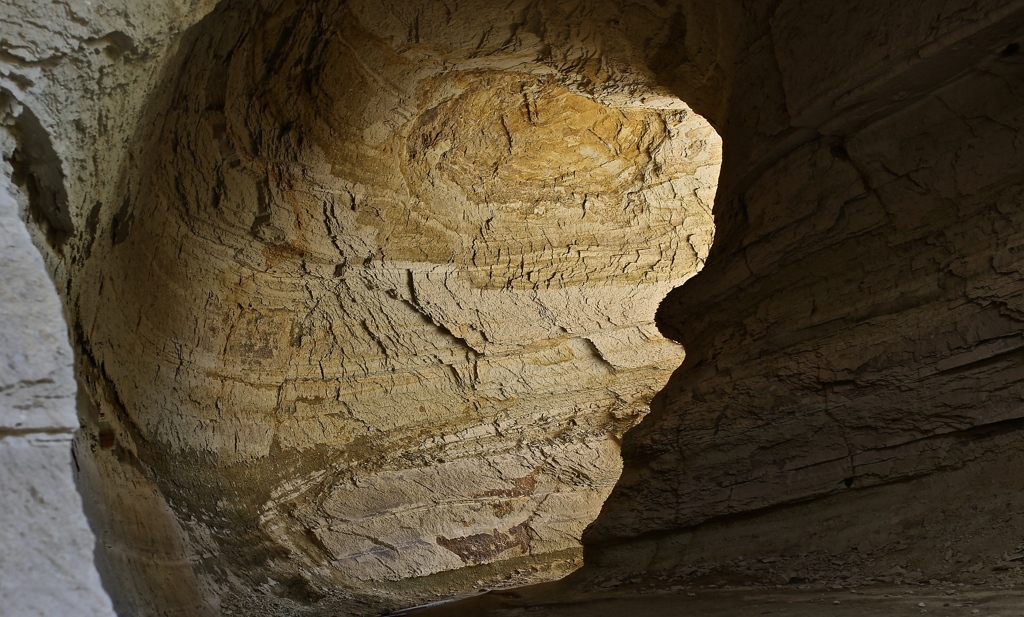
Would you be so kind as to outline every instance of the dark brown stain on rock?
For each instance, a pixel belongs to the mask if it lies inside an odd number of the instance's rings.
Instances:
[[[436,543],[459,556],[466,563],[479,564],[488,563],[497,559],[501,553],[510,549],[517,548],[521,550],[521,554],[529,554],[531,541],[528,523],[525,522],[511,528],[506,532],[501,532],[495,529],[490,533],[476,534],[460,538],[448,538],[438,535]]]
[[[514,510],[514,503],[507,500],[501,500],[492,502],[489,504],[497,518],[504,518],[510,515]]]
[[[486,497],[524,497],[532,495],[536,489],[537,477],[540,471],[541,467],[537,467],[528,475],[518,478],[512,479],[512,487],[507,489],[497,489],[489,490],[473,496],[477,498]]]

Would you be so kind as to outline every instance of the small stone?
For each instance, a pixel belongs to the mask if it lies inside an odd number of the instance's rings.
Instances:
[[[920,602],[918,605],[918,607],[924,608],[926,605],[924,602]]]

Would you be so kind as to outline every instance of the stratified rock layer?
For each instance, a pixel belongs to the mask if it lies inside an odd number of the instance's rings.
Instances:
[[[23,143],[21,139],[27,120],[25,110],[0,89],[0,223],[0,390],[0,521],[0,604],[5,615],[52,615],[77,614],[98,617],[113,616],[111,601],[105,593],[93,562],[95,538],[89,528],[73,478],[72,438],[78,425],[75,412],[75,385],[72,354],[58,300],[38,251],[33,246],[19,215],[28,205],[28,198],[11,180],[18,175],[8,162]]]
[[[766,20],[750,19],[748,37],[770,37],[774,43],[733,68],[741,81],[754,66],[768,85],[755,97],[735,89],[726,112],[738,120],[722,133],[727,147],[742,150],[724,169],[718,204],[716,244],[701,275],[669,295],[659,310],[659,326],[687,347],[687,361],[652,405],[652,413],[624,441],[624,476],[586,539],[590,564],[629,569],[686,569],[736,558],[878,553],[902,555],[928,578],[962,576],[951,556],[996,561],[1017,546],[1024,522],[1019,515],[997,516],[1008,507],[1004,481],[1020,465],[1022,372],[1020,213],[1024,187],[1021,101],[1024,71],[1017,41],[1024,35],[1024,6],[1020,3],[958,3],[957,10],[835,12],[786,1]],[[866,33],[878,33],[867,56],[850,52]],[[968,498],[978,518],[968,531],[959,522]],[[991,487],[970,486],[990,468]]]
[[[728,149],[716,209],[717,239],[702,275],[669,295],[658,313],[660,331],[686,344],[688,356],[639,428],[625,436],[625,475],[586,538],[589,568],[576,581],[605,585],[647,572],[662,582],[743,567],[747,582],[851,580],[819,569],[852,567],[958,579],[1004,576],[985,566],[1019,546],[1020,353],[1021,55],[1024,1],[881,3],[796,0],[636,2],[221,2],[108,2],[97,8],[12,0],[22,20],[1,17],[0,94],[24,104],[13,162],[33,235],[66,302],[82,384],[79,480],[103,548],[103,574],[125,614],[319,614],[376,612],[490,584],[546,579],[574,564],[578,536],[617,476],[617,441],[683,354],[651,326],[656,302],[701,267],[708,249],[718,138],[679,98],[720,127]]]
[[[73,284],[85,382],[96,405],[85,414],[96,428],[96,463],[88,468],[89,483],[108,503],[99,524],[117,538],[109,566],[145,589],[158,586],[159,568],[140,576],[126,557],[146,534],[119,531],[135,509],[162,521],[153,550],[175,583],[174,610],[301,612],[349,611],[400,607],[475,587],[551,578],[578,565],[580,533],[597,514],[620,471],[618,442],[682,358],[682,348],[660,336],[652,322],[658,301],[700,267],[712,240],[710,213],[721,155],[716,133],[681,102],[654,89],[640,67],[606,67],[596,41],[584,42],[570,17],[557,11],[544,18],[546,31],[531,24],[536,6],[511,12],[485,7],[450,14],[432,3],[391,9],[358,3],[286,3],[263,11],[236,2],[221,6],[189,33],[141,124],[113,206],[99,211],[85,261]],[[137,506],[150,480],[170,505]],[[157,610],[146,593],[129,591],[135,610]],[[601,41],[625,48],[624,35],[612,29]]]

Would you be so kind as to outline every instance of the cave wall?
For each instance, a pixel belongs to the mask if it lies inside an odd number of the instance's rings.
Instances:
[[[72,437],[78,424],[75,412],[75,382],[72,356],[59,301],[38,251],[34,248],[20,215],[28,208],[28,198],[15,181],[23,180],[24,167],[16,171],[7,161],[25,137],[36,125],[26,125],[23,111],[11,98],[0,92],[0,150],[4,155],[0,168],[0,272],[4,273],[0,290],[0,469],[0,520],[4,521],[0,536],[0,598],[4,613],[17,616],[66,614],[113,615],[111,603],[101,585],[93,559],[95,539],[83,515],[82,501],[73,483]],[[39,157],[34,162],[44,164],[47,158]]]
[[[88,260],[74,279],[85,382],[96,404],[96,422],[113,440],[96,455],[102,469],[127,461],[146,472],[175,512],[201,583],[229,610],[292,612],[401,607],[474,587],[529,582],[560,576],[578,565],[580,532],[597,513],[619,472],[618,441],[683,354],[652,327],[657,300],[699,268],[710,244],[710,213],[719,156],[717,135],[703,119],[647,81],[651,76],[630,63],[624,36],[614,30],[599,37],[576,22],[609,20],[622,11],[606,6],[596,15],[565,15],[558,6],[464,7],[457,13],[431,3],[393,8],[357,3],[274,3],[255,11],[247,3],[225,3],[187,33],[136,134],[115,210],[102,214]],[[615,65],[603,58],[621,46]]]
[[[116,576],[111,575],[109,555],[141,573],[140,563],[171,564],[172,577],[158,571],[138,596],[155,598],[163,608],[180,602],[173,591],[175,578],[188,578],[173,570],[172,554],[155,550],[179,537],[176,527],[161,528],[154,513],[167,506],[153,491],[151,481],[124,474],[140,491],[118,478],[129,498],[111,508],[99,486],[91,482],[95,429],[83,430],[91,404],[85,391],[77,387],[77,350],[65,314],[73,325],[74,307],[68,305],[69,277],[84,260],[83,243],[96,232],[96,214],[114,191],[126,141],[134,130],[145,100],[181,30],[212,8],[213,2],[159,2],[47,3],[13,0],[0,9],[0,89],[3,258],[0,262],[0,377],[2,425],[4,535],[0,555],[0,594],[6,615],[84,615],[145,614],[134,601],[126,601]],[[109,516],[119,505],[127,505],[116,518]]]
[[[1024,2],[871,2],[597,2],[431,3],[123,2],[94,7],[16,0],[0,22],[0,89],[17,106],[23,145],[15,163],[37,162],[21,214],[65,305],[80,383],[77,478],[100,546],[100,572],[119,612],[130,614],[305,613],[389,609],[490,584],[540,581],[576,566],[579,532],[616,481],[619,435],[644,414],[646,401],[683,357],[651,325],[657,300],[659,332],[685,344],[686,358],[639,426],[624,436],[625,472],[584,540],[587,566],[578,580],[609,570],[702,572],[742,555],[770,565],[751,576],[772,584],[862,567],[866,577],[898,562],[944,577],[983,576],[1019,538],[1019,362],[1020,57]],[[715,198],[718,141],[702,116],[723,136],[724,162]],[[710,252],[710,199],[714,198],[715,240]]]
[[[17,94],[55,135],[57,173],[40,183],[64,194],[39,205],[30,224],[68,309],[81,386],[78,479],[100,547],[98,565],[119,612],[127,614],[314,613],[396,608],[479,587],[549,580],[579,566],[581,529],[595,517],[620,470],[619,441],[684,354],[652,324],[659,298],[698,270],[712,241],[711,215],[721,144],[711,126],[655,81],[635,40],[667,37],[667,9],[656,5],[531,3],[497,4],[226,2],[160,6],[129,25],[115,7],[77,15],[90,36],[69,27],[59,42],[60,14],[49,32],[16,31],[32,54],[59,47]],[[83,103],[81,117],[70,119],[50,99],[56,93]],[[22,28],[37,22],[41,8],[25,5]]]
[[[787,582],[787,571],[819,570],[818,581],[862,568],[867,578],[909,561],[927,577],[972,581],[980,577],[962,565],[970,558],[992,571],[1021,541],[1012,479],[1019,475],[1021,367],[1019,224],[1021,197],[1020,93],[1022,68],[1018,41],[1024,33],[1020,3],[949,3],[927,9],[859,3],[841,9],[783,1],[761,25],[765,44],[744,63],[773,69],[760,77],[775,84],[747,94],[733,87],[728,123],[720,126],[727,149],[716,209],[716,242],[703,273],[669,295],[658,311],[659,327],[686,347],[687,359],[652,405],[652,412],[624,441],[624,474],[596,524],[585,535],[589,565],[698,572],[745,557],[787,561],[757,574],[765,583]],[[743,126],[757,112],[775,120]],[[830,565],[824,555],[843,555]]]

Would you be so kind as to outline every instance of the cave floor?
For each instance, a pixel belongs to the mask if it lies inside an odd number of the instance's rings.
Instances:
[[[533,615],[559,617],[650,617],[677,616],[726,617],[750,615],[788,615],[792,617],[853,617],[927,614],[941,616],[1019,617],[1024,614],[1024,590],[973,586],[936,587],[932,586],[862,587],[854,590],[810,589],[705,589],[652,592],[626,586],[600,593],[575,591],[561,582],[524,588],[492,592],[470,598],[404,613],[416,617],[525,617]]]

